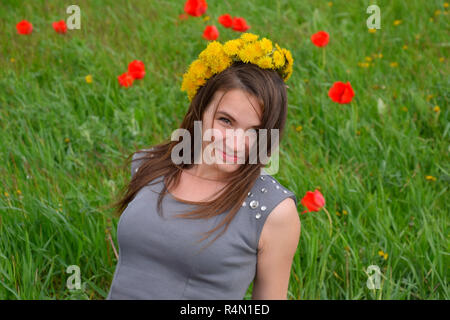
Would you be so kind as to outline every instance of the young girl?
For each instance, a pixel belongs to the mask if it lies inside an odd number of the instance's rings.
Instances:
[[[214,40],[191,65],[183,80],[182,90],[186,90],[191,103],[180,127],[188,132],[190,150],[182,149],[183,163],[174,160],[179,154],[178,141],[168,141],[134,154],[131,166],[131,181],[123,198],[116,204],[122,213],[117,228],[119,259],[107,299],[243,299],[253,280],[252,299],[286,299],[292,262],[300,236],[300,219],[296,208],[297,200],[295,194],[266,172],[262,161],[251,162],[249,156],[251,148],[268,149],[266,154],[272,155],[271,135],[267,134],[269,143],[261,147],[259,135],[255,140],[229,141],[229,130],[277,129],[281,138],[287,114],[287,98],[285,81],[291,76],[293,59],[289,51],[266,39],[257,40],[258,36],[246,32],[239,39],[231,40],[223,45]],[[212,163],[205,160],[205,151],[209,145],[211,151]],[[205,139],[204,133],[208,129],[215,129],[212,139]],[[199,138],[202,147],[200,153],[193,147]],[[195,128],[195,121],[201,121],[201,136]],[[213,234],[215,238],[205,246],[200,245]]]

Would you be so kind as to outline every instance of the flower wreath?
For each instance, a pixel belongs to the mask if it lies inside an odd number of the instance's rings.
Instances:
[[[251,33],[243,33],[240,38],[227,41],[223,45],[217,41],[213,41],[208,44],[207,48],[202,51],[196,60],[191,63],[186,73],[184,73],[181,87],[181,91],[186,91],[188,96],[189,101],[191,101],[200,87],[205,84],[208,79],[214,75],[221,72],[230,66],[234,61],[241,61],[245,63],[253,63],[264,69],[271,69],[276,70],[285,83],[290,77],[293,69],[293,60],[291,52],[275,43],[274,47],[272,41],[266,38],[258,39],[259,36]]]

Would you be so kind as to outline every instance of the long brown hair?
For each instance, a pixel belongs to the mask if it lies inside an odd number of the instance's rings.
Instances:
[[[174,183],[175,188],[178,184],[183,169],[187,169],[194,165],[194,121],[202,121],[204,113],[213,98],[216,91],[220,90],[226,92],[233,89],[240,89],[258,99],[262,113],[261,126],[257,129],[279,129],[279,142],[283,135],[287,112],[287,100],[286,85],[275,70],[263,69],[253,64],[237,61],[220,73],[213,76],[200,88],[192,100],[180,127],[190,132],[192,161],[188,164],[183,163],[178,166],[171,161],[171,150],[180,142],[167,140],[157,145],[153,146],[151,150],[137,150],[146,155],[135,160],[143,161],[138,170],[133,176],[126,188],[125,195],[111,205],[116,208],[116,213],[120,216],[127,206],[141,189],[157,178],[162,177],[166,179],[162,191],[158,197],[157,208],[158,214],[162,215],[161,202],[168,191],[167,187]],[[180,218],[194,219],[211,218],[229,210],[222,222],[213,229],[205,233],[200,241],[204,240],[225,224],[224,230],[215,237],[211,243],[224,233],[260,174],[260,169],[265,166],[258,159],[256,164],[244,163],[231,175],[225,188],[218,192],[219,196],[212,201],[206,202],[188,202],[197,205],[197,209],[193,211],[175,215]],[[266,154],[270,157],[272,144],[269,133]],[[133,154],[127,158],[126,168],[130,165]],[[213,119],[214,119],[220,100],[215,107]],[[257,140],[259,145],[259,139],[257,134]]]

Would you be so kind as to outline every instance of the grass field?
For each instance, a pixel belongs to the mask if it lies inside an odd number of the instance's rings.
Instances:
[[[187,95],[180,91],[182,74],[208,42],[201,37],[205,25],[214,24],[220,30],[219,42],[239,37],[240,33],[221,26],[216,19],[223,13],[244,17],[252,28],[247,31],[269,38],[291,51],[294,59],[294,71],[288,82],[289,109],[285,136],[280,148],[280,170],[276,177],[301,199],[307,191],[320,187],[333,223],[333,231],[330,237],[328,219],[324,211],[303,214],[300,244],[292,266],[288,299],[449,299],[448,277],[449,257],[449,91],[448,64],[449,42],[448,5],[443,1],[376,1],[381,10],[381,29],[371,34],[366,26],[368,1],[210,1],[206,14],[211,20],[201,18],[177,19],[183,11],[184,1],[100,1],[23,1],[3,0],[0,4],[0,154],[0,299],[106,299],[117,260],[107,237],[110,233],[117,249],[116,228],[118,219],[102,207],[112,202],[130,177],[129,168],[121,166],[132,151],[166,140],[180,123],[188,107]],[[143,60],[147,70],[146,77],[129,88],[120,88],[116,79],[133,59]],[[51,27],[51,22],[67,18],[66,7],[77,3],[81,9],[81,29],[58,35]],[[356,95],[351,103],[342,105],[329,100],[328,90],[335,81],[350,81]],[[66,286],[69,265],[79,265],[83,289],[71,291]],[[366,283],[370,264],[378,266],[381,273],[381,289],[368,289]],[[308,38],[319,30],[329,31],[331,42],[324,48],[315,47]],[[17,35],[15,24],[24,19],[34,23],[31,35]],[[92,75],[92,84],[85,81],[87,75]],[[245,299],[252,297],[250,286]],[[299,205],[299,214],[305,209]]]

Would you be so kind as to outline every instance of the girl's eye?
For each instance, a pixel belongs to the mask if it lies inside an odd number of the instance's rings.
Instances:
[[[231,121],[229,119],[222,117],[218,119],[220,120],[224,119],[225,121],[224,122],[228,121],[229,122],[227,124],[231,125]]]

